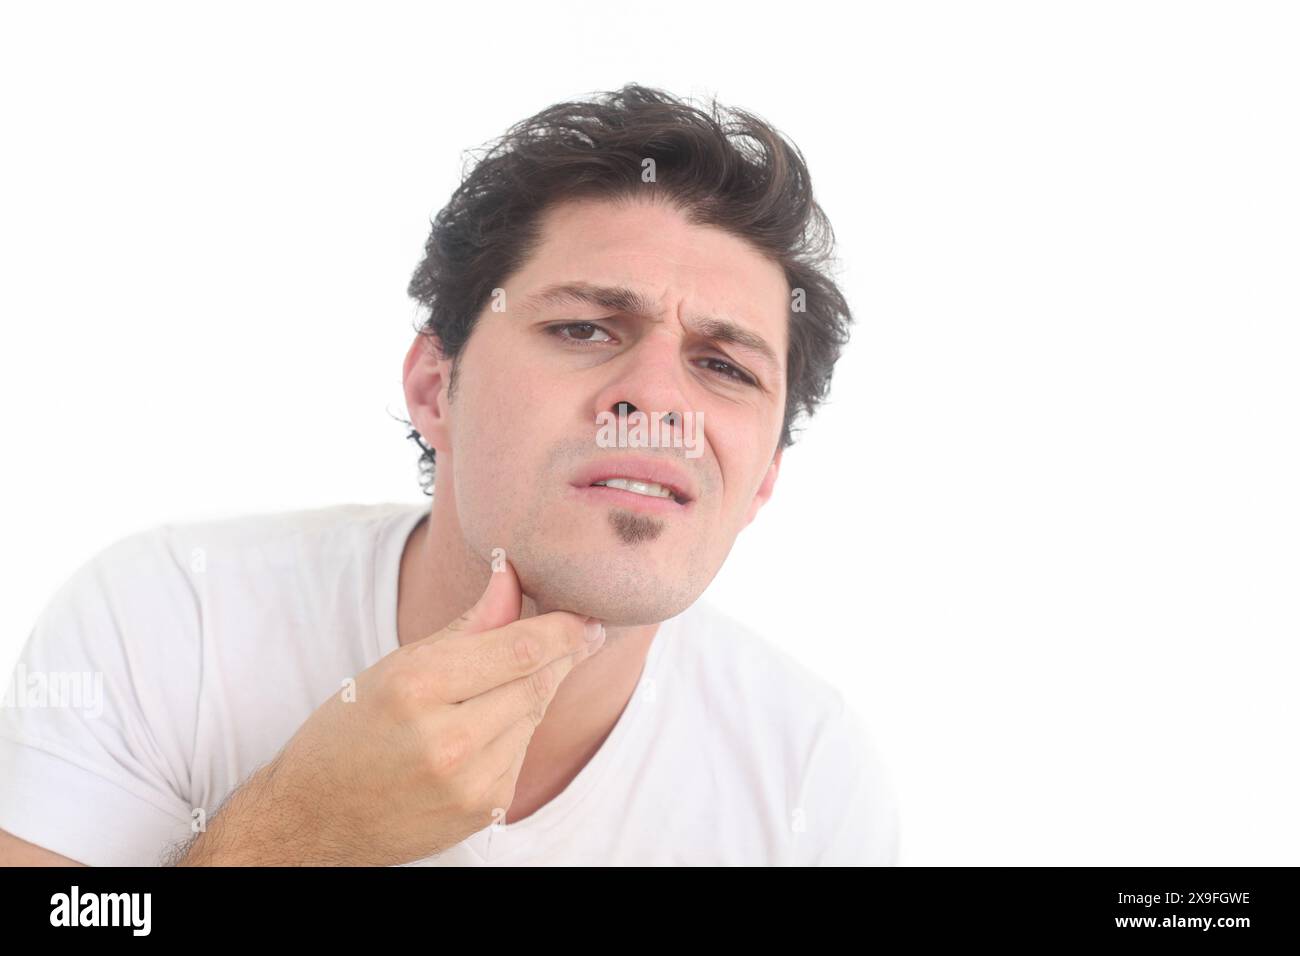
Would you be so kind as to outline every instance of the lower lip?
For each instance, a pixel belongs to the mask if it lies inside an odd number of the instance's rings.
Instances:
[[[570,486],[572,491],[582,501],[593,505],[613,506],[655,514],[684,514],[688,509],[690,504],[680,504],[672,498],[653,497],[606,486],[592,486],[588,487]]]

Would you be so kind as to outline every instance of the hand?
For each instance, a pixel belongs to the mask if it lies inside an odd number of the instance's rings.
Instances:
[[[317,709],[276,756],[229,799],[180,864],[391,865],[410,862],[441,852],[494,822],[494,813],[509,808],[528,744],[563,678],[604,644],[602,624],[563,610],[520,620],[522,594],[513,566],[503,560],[477,603],[447,627],[425,639],[400,647],[357,676],[354,699],[337,693]]]

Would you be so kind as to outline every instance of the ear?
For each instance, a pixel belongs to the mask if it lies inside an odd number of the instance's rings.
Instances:
[[[439,453],[450,449],[450,409],[447,394],[450,381],[451,362],[443,356],[436,337],[418,333],[405,358],[403,368],[403,383],[409,419],[426,444]]]
[[[778,474],[781,460],[784,449],[782,448],[776,452],[760,486],[756,493],[747,513],[742,529],[751,523],[760,509],[771,497]]]

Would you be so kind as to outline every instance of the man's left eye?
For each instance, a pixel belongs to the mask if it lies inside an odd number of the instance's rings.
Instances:
[[[710,358],[703,361],[721,366],[726,370],[720,373],[745,384],[753,384],[753,379],[749,376],[728,362],[718,359]]]

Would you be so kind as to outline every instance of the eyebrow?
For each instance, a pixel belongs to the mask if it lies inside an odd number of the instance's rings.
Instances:
[[[627,287],[595,285],[579,282],[568,282],[549,286],[525,299],[525,308],[530,310],[548,306],[583,303],[627,314],[651,318],[659,312],[652,301],[638,292]],[[687,324],[688,328],[701,337],[714,342],[729,343],[756,354],[767,364],[772,375],[779,375],[781,364],[775,352],[765,339],[756,333],[730,320],[713,317],[701,317]]]

